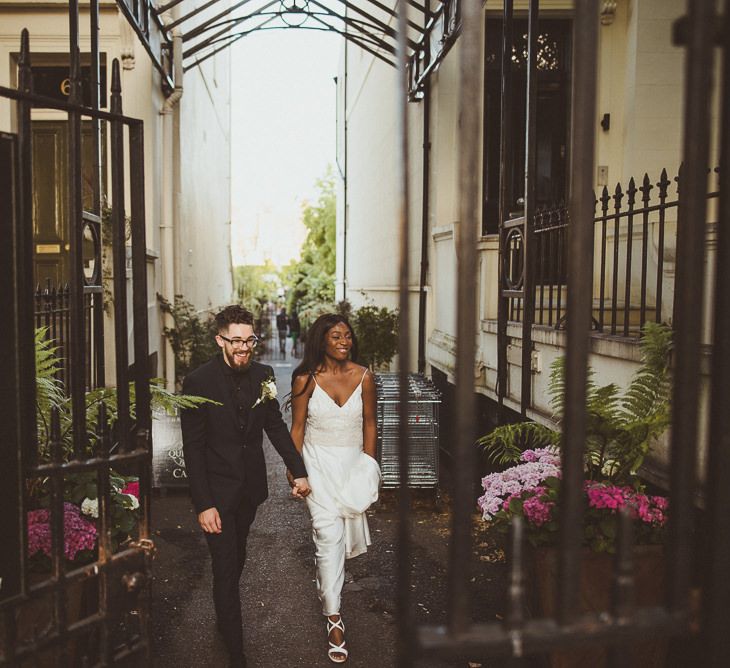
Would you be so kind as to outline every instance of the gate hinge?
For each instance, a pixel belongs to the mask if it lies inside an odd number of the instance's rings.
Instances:
[[[154,556],[156,551],[156,547],[153,540],[149,538],[145,538],[138,541],[133,541],[129,543],[129,546],[144,551],[147,555]]]

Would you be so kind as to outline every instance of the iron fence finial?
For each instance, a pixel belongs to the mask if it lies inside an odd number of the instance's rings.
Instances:
[[[640,189],[642,193],[642,200],[646,206],[650,200],[650,192],[653,188],[647,172],[645,172]]]
[[[18,89],[24,92],[31,93],[33,88],[32,81],[31,59],[29,41],[29,33],[28,29],[24,28],[21,33],[21,43],[20,54],[18,62],[19,70],[19,78]]]
[[[122,101],[121,94],[122,90],[121,83],[120,66],[119,59],[115,58],[112,62],[111,100],[111,112],[114,114],[122,114]]]
[[[626,193],[628,197],[628,206],[632,208],[635,204],[636,198],[636,194],[638,190],[636,186],[634,177],[631,177],[628,186]]]

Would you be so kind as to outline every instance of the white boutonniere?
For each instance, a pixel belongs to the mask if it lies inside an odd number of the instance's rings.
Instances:
[[[269,377],[261,383],[260,390],[260,395],[252,407],[253,408],[267,401],[274,400],[277,396],[277,389],[274,377]]]

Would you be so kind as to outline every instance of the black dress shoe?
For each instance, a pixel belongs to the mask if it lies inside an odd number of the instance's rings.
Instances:
[[[242,654],[236,654],[230,655],[230,660],[229,664],[230,668],[247,668],[247,663],[245,654],[241,653]]]

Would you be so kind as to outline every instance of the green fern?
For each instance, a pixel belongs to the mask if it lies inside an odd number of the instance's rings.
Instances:
[[[49,455],[50,435],[50,416],[53,409],[57,410],[60,420],[60,438],[64,457],[69,458],[73,447],[73,432],[71,400],[65,395],[63,385],[56,377],[60,364],[56,348],[47,337],[47,328],[38,328],[35,335],[37,423],[41,459],[47,459]],[[101,387],[87,392],[85,398],[85,408],[88,450],[87,454],[91,454],[95,443],[101,436],[98,419],[101,405],[104,405],[108,429],[112,429],[118,418],[118,395],[116,387]],[[163,379],[155,378],[150,382],[151,400],[151,407],[173,415],[180,410],[197,407],[205,403],[219,403],[204,397],[190,395],[176,394],[165,389]],[[129,382],[130,418],[135,419],[136,398],[134,382]]]
[[[61,382],[57,377],[60,367],[60,361],[57,354],[58,349],[48,337],[48,327],[42,327],[35,330],[36,401],[36,419],[40,445],[48,443],[50,439],[50,416],[52,408],[62,406],[66,400]]]
[[[483,448],[490,460],[497,464],[502,465],[518,462],[523,451],[527,449],[543,447],[558,443],[559,433],[548,428],[541,424],[533,422],[522,422],[499,426],[488,434],[478,439],[477,444]]]
[[[643,336],[640,343],[642,363],[625,394],[622,403],[624,418],[627,423],[650,420],[654,418],[664,419],[668,425],[670,392],[669,371],[669,353],[671,349],[671,330],[655,323],[648,323],[643,330]]]
[[[650,449],[652,441],[664,432],[670,421],[670,394],[669,355],[672,343],[672,330],[664,324],[647,323],[643,329],[640,343],[641,365],[624,393],[613,383],[602,386],[596,385],[594,371],[589,368],[587,377],[585,463],[588,476],[595,479],[605,478],[614,482],[627,482],[639,469]],[[485,450],[492,461],[501,465],[518,462],[523,449],[560,444],[560,434],[533,422],[522,422],[515,424],[501,426],[476,441]],[[550,404],[556,424],[561,425],[565,406],[565,359],[561,357],[552,362],[548,390]]]
[[[558,425],[561,421],[564,413],[565,383],[565,360],[562,356],[552,361],[550,376],[548,384],[548,390],[549,402],[553,413],[552,417]]]

